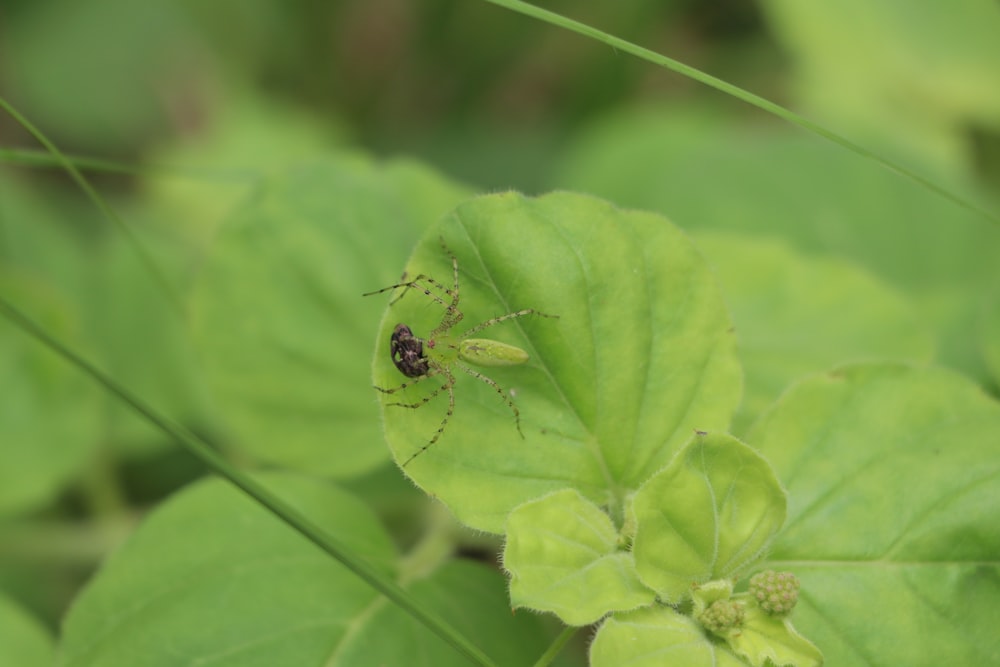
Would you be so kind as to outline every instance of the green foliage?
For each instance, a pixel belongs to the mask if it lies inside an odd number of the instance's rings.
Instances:
[[[729,317],[705,261],[680,231],[658,216],[622,210],[587,196],[558,193],[535,199],[509,194],[480,197],[460,205],[421,241],[405,270],[408,275],[426,274],[441,280],[451,275],[450,258],[440,249],[439,235],[458,259],[465,319],[470,325],[526,307],[559,316],[559,320],[526,317],[489,329],[491,336],[526,350],[532,359],[523,366],[490,369],[490,377],[514,393],[521,410],[522,440],[507,407],[497,400],[495,390],[472,378],[458,377],[455,412],[439,442],[405,469],[415,482],[451,507],[464,524],[501,534],[507,515],[517,505],[554,491],[572,487],[597,504],[607,505],[620,522],[627,495],[669,460],[695,429],[724,430],[739,399],[741,382]],[[390,334],[397,323],[406,323],[418,336],[438,325],[442,306],[414,293],[388,307],[375,344],[374,377],[377,387],[399,386],[402,377],[388,355]],[[406,461],[436,431],[446,408],[440,398],[414,411],[386,405],[383,414],[386,438],[398,461]],[[394,395],[381,396],[382,403],[417,401],[433,392],[430,379]]]
[[[664,654],[679,665],[715,665],[723,667],[744,667],[745,663],[718,644],[707,639],[702,628],[693,619],[669,609],[650,608],[613,616],[603,623],[590,648],[590,666],[595,667],[611,667],[622,664],[635,665],[639,667],[652,667],[664,664]]]
[[[928,8],[898,3],[768,1],[720,15],[695,3],[632,0],[602,7],[555,2],[595,29],[513,0],[408,3],[148,2],[141,11],[121,0],[17,0],[3,11],[0,92],[70,150],[115,155],[129,166],[85,161],[111,173],[97,184],[129,227],[114,228],[53,177],[0,172],[0,312],[43,341],[48,332],[151,407],[141,420],[121,407],[114,381],[103,392],[4,319],[0,329],[0,663],[81,665],[183,664],[481,665],[753,665],[994,665],[1000,655],[1000,533],[997,528],[1000,358],[1000,227],[951,203],[989,200],[990,144],[999,135],[997,9],[979,0]],[[453,415],[441,376],[404,378],[390,358],[390,335],[400,322],[425,339],[425,355],[456,375]],[[774,93],[860,143],[835,146],[758,119],[759,108],[815,131],[818,127],[727,82]],[[748,118],[727,98],[705,98],[652,62],[755,105]],[[869,147],[932,178],[909,182],[867,160]],[[419,152],[423,161],[375,160],[362,150],[330,152],[348,140],[380,153]],[[639,47],[642,42],[698,60],[725,82]],[[21,166],[47,163],[4,140],[0,160]],[[420,274],[437,300],[419,289],[361,296]],[[447,319],[453,268],[443,240],[458,261],[457,316]],[[200,476],[189,454],[251,494]],[[478,188],[452,183],[424,164],[446,165]],[[513,183],[530,191],[563,188],[537,198],[508,191]],[[497,384],[460,371],[464,361]]]
[[[352,574],[239,492],[220,482],[211,480],[182,491],[155,510],[81,595],[65,620],[59,658],[64,665],[102,665],[125,664],[169,665],[211,657],[216,664],[237,665],[316,664],[353,665],[374,661],[378,664],[400,664],[405,655],[413,665],[461,665],[468,664],[448,646],[392,606]],[[536,619],[526,616],[511,619],[495,573],[479,566],[455,563],[411,584],[413,594],[426,605],[440,611],[490,649],[501,665],[522,665],[544,648]],[[390,538],[378,524],[376,516],[359,500],[333,487],[303,478],[269,476],[261,480],[326,530],[331,531],[372,564],[389,573],[400,569]],[[490,622],[499,615],[507,619],[500,623]]]
[[[796,379],[849,360],[876,359],[929,360],[933,355],[934,337],[927,321],[904,295],[850,262],[823,256],[805,256],[780,241],[762,239],[745,233],[700,231],[694,237],[715,268],[733,314],[745,376],[745,395],[732,428],[735,433],[744,434],[752,421]]]
[[[812,113],[833,119],[856,134],[895,144],[900,152],[923,153],[952,169],[965,169],[968,147],[961,123],[970,119],[996,127],[1000,108],[1000,89],[994,84],[1000,77],[1000,46],[995,38],[1000,28],[1000,15],[993,4],[979,0],[957,0],[948,4],[928,3],[915,6],[909,3],[847,0],[835,6],[791,0],[766,0],[760,4],[770,18],[778,40],[794,55],[797,65],[794,83],[799,100]],[[901,98],[919,97],[921,104],[900,105]],[[851,49],[844,49],[842,35],[851,34]]]
[[[773,547],[768,566],[794,572],[803,586],[795,612],[796,624],[829,655],[877,655],[879,663],[927,664],[928,656],[948,664],[987,664],[996,653],[996,567],[990,564],[1000,549],[1000,538],[993,526],[998,499],[996,480],[1000,467],[994,454],[1000,427],[1000,404],[966,379],[944,370],[892,365],[857,365],[805,380],[788,392],[748,435],[785,481],[790,497],[788,524]]]
[[[96,445],[98,397],[80,376],[64,365],[52,354],[5,323],[0,327],[0,374],[9,386],[0,405],[0,442],[3,448],[3,463],[0,467],[0,516],[16,514],[45,504],[92,455]],[[73,335],[78,324],[73,318],[73,309],[49,288],[20,273],[0,267],[0,289],[17,302],[32,304],[45,326],[63,336]]]
[[[634,550],[639,575],[662,599],[677,603],[688,595],[692,585],[720,579],[739,578],[765,551],[785,519],[785,494],[768,463],[749,447],[727,435],[698,435],[672,462],[647,481],[636,494],[633,505],[636,527]]]
[[[359,298],[365,287],[392,282],[419,233],[460,199],[462,190],[415,165],[400,162],[380,168],[361,158],[345,157],[298,167],[279,176],[235,212],[220,229],[194,297],[194,326],[207,382],[233,436],[234,446],[255,458],[292,468],[344,477],[364,472],[385,461],[385,449],[369,446],[380,439],[375,405],[368,390],[371,335],[365,323],[377,320],[378,302]]]
[[[703,230],[737,232],[781,243],[816,258],[829,256],[836,266],[853,262],[911,301],[909,306],[892,305],[898,323],[906,320],[906,309],[922,318],[913,337],[902,350],[912,353],[925,344],[917,340],[921,330],[938,336],[938,360],[980,379],[986,379],[977,341],[970,333],[981,311],[983,286],[997,280],[1000,231],[995,224],[957,208],[931,193],[916,188],[876,165],[864,163],[845,152],[779,128],[742,126],[711,107],[659,107],[624,110],[594,124],[566,155],[555,184],[597,194],[623,205],[663,212],[697,234]],[[875,334],[862,346],[844,345],[851,357],[884,354]],[[852,326],[867,327],[866,317],[858,316]],[[748,376],[751,398],[756,392],[754,375]],[[737,271],[726,262],[720,273]],[[821,289],[828,295],[835,289],[828,284]],[[849,286],[859,286],[860,275]],[[808,271],[823,275],[818,267]]]

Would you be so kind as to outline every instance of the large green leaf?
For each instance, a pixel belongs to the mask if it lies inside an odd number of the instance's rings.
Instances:
[[[21,667],[39,667],[51,665],[54,651],[52,637],[41,625],[40,623],[6,596],[0,593],[0,648],[0,662],[6,665]]]
[[[220,481],[210,479],[187,488],[157,508],[80,594],[65,621],[59,649],[60,665],[164,665],[211,663],[221,665],[365,665],[369,664],[464,665],[467,659],[376,593],[353,574],[237,490]],[[502,578],[495,570],[472,564],[451,563],[430,576],[407,584],[415,598],[462,628],[501,664],[524,665],[543,651],[546,639],[536,619],[528,615],[511,618]],[[354,497],[328,485],[295,476],[267,476],[263,481],[323,529],[333,533],[356,553],[389,573],[397,568],[393,546],[371,511]]]
[[[1000,533],[996,519],[1000,504],[1000,460],[996,456],[1000,435],[1000,405],[963,377],[941,370],[892,365],[857,365],[804,381],[784,396],[753,430],[748,438],[769,458],[789,490],[789,519],[772,552],[772,567],[794,571],[803,585],[795,615],[795,625],[821,649],[832,664],[909,665],[994,664],[1000,655],[997,627],[1000,622]]]
[[[216,479],[196,484],[160,506],[105,565],[79,596],[65,620],[59,651],[62,665],[173,664],[213,658],[220,664],[301,664],[316,663],[346,636],[347,626],[377,600],[377,594],[358,578],[234,488]],[[369,510],[356,499],[331,487],[297,478],[272,478],[267,485],[368,560],[390,570],[394,556],[392,545]]]
[[[933,341],[927,324],[903,296],[863,270],[844,260],[802,256],[785,244],[742,234],[719,232],[699,232],[695,240],[717,270],[728,304],[732,308],[746,380],[745,396],[733,430],[740,433],[795,379],[847,362],[884,359],[927,361],[933,353]]]
[[[460,188],[408,162],[377,166],[361,158],[341,158],[293,168],[266,181],[251,200],[235,212],[221,229],[196,290],[194,312],[196,335],[207,382],[220,418],[231,430],[234,446],[261,460],[340,477],[367,471],[386,459],[370,378],[371,329],[383,304],[360,296],[368,288],[397,280],[406,256],[419,234],[463,197]]]
[[[474,527],[493,532],[502,532],[506,515],[518,504],[564,488],[574,488],[621,520],[625,496],[669,460],[695,429],[725,430],[740,395],[741,379],[729,317],[707,264],[685,236],[665,219],[652,214],[624,211],[590,197],[561,192],[535,199],[509,194],[480,197],[460,206],[422,240],[405,271],[412,277],[423,273],[451,285],[451,262],[440,243],[439,235],[457,258],[460,279],[459,306],[465,316],[442,345],[455,344],[467,327],[528,307],[560,318],[520,317],[477,333],[519,346],[532,357],[524,366],[477,369],[511,393],[520,413],[521,438],[511,409],[498,397],[496,389],[456,369],[455,409],[437,443],[407,464],[405,471],[425,490],[446,502],[461,520]],[[382,398],[386,439],[401,464],[429,443],[449,409],[446,391],[429,398],[444,383],[439,375]],[[417,290],[409,290],[386,311],[377,337],[374,370],[375,385],[385,388],[399,387],[404,379],[390,359],[390,337],[396,323],[407,323],[417,336],[429,336],[446,309]],[[414,403],[430,400],[415,410],[389,405],[393,402]]]

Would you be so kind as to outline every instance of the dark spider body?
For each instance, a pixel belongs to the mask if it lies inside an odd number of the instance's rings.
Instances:
[[[392,361],[400,372],[408,377],[414,378],[427,375],[430,369],[428,360],[423,351],[423,340],[413,335],[411,328],[399,322],[395,327],[390,340],[390,349]]]

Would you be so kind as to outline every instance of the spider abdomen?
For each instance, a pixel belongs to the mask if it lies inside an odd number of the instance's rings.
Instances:
[[[460,341],[458,352],[459,357],[466,362],[487,367],[496,367],[518,365],[528,362],[529,356],[526,351],[518,347],[490,339],[477,339],[471,338]]]

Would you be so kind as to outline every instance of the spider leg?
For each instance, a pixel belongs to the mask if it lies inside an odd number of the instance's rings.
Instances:
[[[433,368],[427,373],[417,377],[413,380],[392,388],[385,388],[373,385],[374,388],[379,391],[386,394],[392,394],[413,386],[425,379],[440,374],[441,370],[437,368]]]
[[[485,329],[509,320],[529,315],[536,315],[549,318],[558,319],[559,315],[552,315],[540,312],[532,308],[528,308],[490,319],[468,330],[461,335],[459,339],[463,340]]]
[[[413,403],[392,402],[387,404],[387,406],[395,406],[414,409],[421,407],[430,401],[446,389],[450,389],[447,382],[440,386],[431,393],[420,400]],[[407,384],[411,385],[416,384],[416,380],[413,382]],[[426,375],[417,380],[430,376]],[[393,393],[387,391],[383,393]]]
[[[439,325],[429,334],[429,339],[433,340],[444,332],[449,330],[456,325],[463,319],[464,315],[458,307],[459,303],[459,281],[458,264],[457,259],[445,243],[443,238],[439,238],[442,248],[451,259],[453,278],[453,286],[451,290],[446,290],[451,297],[451,304],[441,304],[446,306],[446,311]]]
[[[370,296],[379,294],[400,288],[404,288],[402,292],[390,301],[390,306],[403,298],[409,289],[417,289],[422,292],[447,309],[449,305],[442,297],[430,291],[430,286],[440,290],[450,297],[452,297],[452,304],[456,301],[451,289],[425,274],[419,274],[413,280],[397,283],[378,290],[362,294],[362,296]]]
[[[520,419],[519,410],[513,402],[508,393],[503,390],[494,380],[482,374],[463,364],[456,362],[455,365],[466,373],[494,388],[514,414],[516,427],[519,434],[523,440],[524,436],[520,426]]]
[[[434,394],[438,393],[445,388],[448,391],[449,403],[448,409],[437,430],[430,441],[410,456],[407,460],[402,463],[401,467],[406,467],[411,461],[424,452],[437,442],[444,430],[449,420],[454,414],[455,403],[454,392],[455,376],[447,369],[442,369],[442,373],[446,374],[447,380]]]

